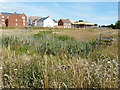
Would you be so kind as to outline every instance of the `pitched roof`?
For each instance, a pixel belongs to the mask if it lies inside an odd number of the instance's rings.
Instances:
[[[57,23],[57,21],[53,19],[54,23]]]
[[[29,16],[31,17],[27,17],[32,20],[37,19],[43,18],[40,16]]]
[[[69,19],[59,19],[64,23],[71,23]]]
[[[31,22],[34,22],[40,19],[35,19]]]
[[[43,21],[49,17],[45,17],[38,20],[39,21]]]
[[[90,25],[94,25],[94,24],[87,21],[82,21],[84,22],[72,22],[72,24],[79,24]]]
[[[1,15],[14,15],[14,13],[11,13],[1,12]],[[17,14],[20,15],[22,14]]]

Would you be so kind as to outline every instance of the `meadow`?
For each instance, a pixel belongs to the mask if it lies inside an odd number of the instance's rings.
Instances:
[[[51,29],[53,30],[40,31],[42,30],[32,31],[21,31],[17,30],[13,31],[3,31],[3,34],[1,38],[2,42],[1,44],[3,56],[2,57],[2,80],[3,88],[118,88],[118,59],[117,50],[113,51],[112,52],[112,48],[116,49],[117,49],[117,42],[114,42],[113,46],[112,47],[102,45],[97,43],[96,40],[97,36],[101,33],[110,32],[117,32],[112,30],[111,31],[105,30],[100,31],[100,30],[96,31],[97,30],[87,30],[85,31],[77,29],[75,31],[71,31],[66,29],[65,30]],[[117,41],[117,35],[112,33],[112,34],[115,38],[115,41]],[[85,38],[88,37],[88,38],[92,37],[90,41],[89,39]],[[106,50],[106,51],[110,50],[109,53],[104,51]],[[86,36],[82,35],[83,33],[87,35]],[[106,34],[106,37],[111,36]],[[96,35],[95,31],[99,34],[97,35]]]

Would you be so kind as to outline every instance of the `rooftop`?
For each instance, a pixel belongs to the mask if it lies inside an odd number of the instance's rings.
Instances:
[[[53,19],[54,23],[57,23],[57,21]]]
[[[0,14],[3,15],[14,15],[14,13],[13,13],[1,12]],[[22,14],[17,14],[20,15]]]
[[[69,19],[59,19],[64,23],[71,23]]]
[[[90,25],[94,25],[94,24],[87,21],[79,22],[74,22],[73,20],[72,24],[81,24]]]
[[[34,19],[33,22],[37,21],[38,20],[40,19]]]
[[[31,19],[39,19],[43,17],[41,16],[31,16],[27,18]]]
[[[38,20],[39,21],[43,21],[49,17],[45,17]]]

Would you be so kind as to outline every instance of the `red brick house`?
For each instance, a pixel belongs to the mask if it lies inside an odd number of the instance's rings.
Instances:
[[[69,19],[60,19],[58,22],[58,26],[65,28],[71,28],[71,23]]]
[[[2,12],[0,16],[0,22],[1,26],[15,27],[22,27],[27,26],[27,17],[24,13],[22,14],[17,14],[16,12],[14,13],[6,13]]]

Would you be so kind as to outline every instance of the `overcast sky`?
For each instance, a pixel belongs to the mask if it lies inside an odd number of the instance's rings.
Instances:
[[[34,2],[31,0],[26,0],[29,2],[15,2],[16,1],[14,0],[13,0],[8,2],[4,1],[3,0],[2,6],[0,6],[2,12],[7,12],[14,13],[16,11],[18,13],[24,13],[28,15],[26,16],[40,16],[44,17],[49,16],[52,18],[57,20],[62,19],[68,18],[73,21],[84,20],[84,21],[88,21],[94,23],[96,23],[100,25],[114,24],[118,19],[118,0],[111,0],[111,2],[87,2],[91,0],[85,0],[87,1],[85,2],[82,2],[83,0],[76,0],[81,2],[73,2],[74,1],[72,0],[68,0],[72,2],[46,2],[40,2],[42,0],[35,0]],[[39,2],[35,2],[35,1],[39,1]],[[58,0],[54,0],[56,1]],[[90,1],[94,1],[92,0]],[[13,2],[11,1],[15,1]]]

